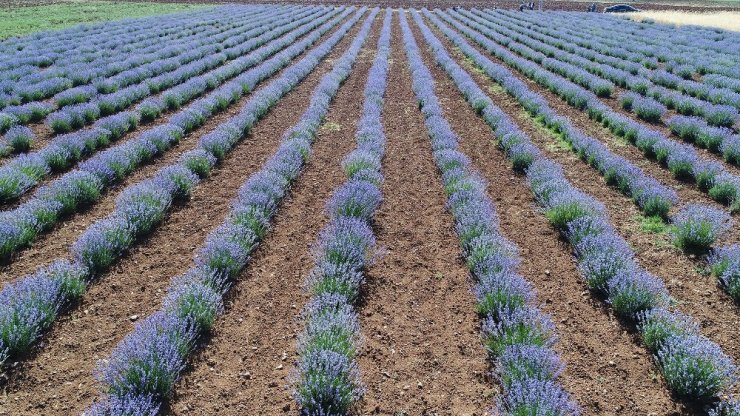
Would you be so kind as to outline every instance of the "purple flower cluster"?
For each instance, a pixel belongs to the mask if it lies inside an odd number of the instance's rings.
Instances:
[[[732,245],[727,247],[722,247],[714,249],[708,259],[709,264],[712,272],[718,280],[720,285],[736,302],[740,302],[740,245]]]
[[[28,152],[34,141],[35,137],[30,128],[22,126],[15,126],[8,129],[0,143],[0,155],[6,155],[12,153]]]
[[[470,271],[476,282],[475,291],[478,301],[478,309],[483,321],[481,331],[492,360],[498,360],[496,375],[505,390],[497,402],[498,411],[507,414],[528,414],[534,411],[555,415],[579,415],[579,409],[556,379],[562,370],[559,358],[551,348],[555,342],[554,325],[550,318],[533,305],[533,287],[517,273],[519,261],[517,248],[500,233],[494,204],[487,195],[485,183],[471,167],[468,158],[458,150],[458,138],[445,119],[434,90],[434,81],[424,62],[404,14],[401,21],[404,43],[412,74],[413,89],[425,115],[425,123],[434,151],[434,157],[443,179],[449,209],[455,219],[455,227]],[[411,11],[413,17],[439,65],[446,70],[473,108],[484,114],[493,107],[493,103],[477,86],[473,80],[449,55],[441,43],[426,25],[417,11]],[[510,133],[510,147],[514,147],[513,141],[527,139],[514,129]]]
[[[196,254],[194,267],[184,275],[173,279],[161,309],[142,322],[115,348],[108,361],[101,363],[96,373],[108,396],[90,409],[105,414],[121,402],[138,404],[148,411],[155,408],[170,395],[199,336],[210,330],[222,308],[222,297],[235,277],[247,264],[249,256],[260,240],[259,231],[266,226],[291,183],[296,179],[305,162],[301,152],[305,145],[309,146],[320,121],[328,110],[328,102],[336,93],[341,82],[349,73],[360,48],[361,42],[354,50],[337,63],[331,73],[325,76],[312,97],[310,106],[298,126],[316,126],[303,131],[302,138],[293,137],[294,129],[285,135],[282,145],[261,170],[247,180],[240,190],[238,198],[233,201],[233,210],[224,223],[212,231]],[[328,39],[270,84],[294,86],[317,65],[361,17],[367,9],[361,9]],[[153,189],[141,188],[129,195],[146,195],[144,201],[160,203],[159,197]],[[252,123],[259,117],[241,112],[225,124]],[[252,97],[250,103],[256,103],[270,97],[269,86]],[[368,19],[357,39],[366,39],[373,19]],[[349,13],[351,9],[323,27],[326,31]],[[173,172],[167,172],[167,178],[172,178]],[[254,109],[248,102],[245,108]]]
[[[685,207],[672,218],[673,225],[672,230],[674,244],[678,247],[686,251],[693,252],[707,252],[720,236],[731,228],[732,220],[731,216],[726,212],[705,205],[697,204],[692,204]]]
[[[637,264],[633,251],[613,228],[599,203],[575,188],[564,176],[561,166],[539,155],[527,168],[526,173],[530,189],[552,223],[572,245],[579,264],[579,270],[589,288],[605,296],[616,314],[628,320],[637,321],[645,343],[657,356],[662,371],[672,390],[691,399],[702,400],[715,396],[734,383],[736,367],[716,344],[698,334],[698,326],[687,316],[663,309],[668,303],[669,295],[662,282],[649,274]],[[505,309],[498,314],[506,318],[506,324],[488,322],[487,326],[492,333],[499,334],[508,326],[518,327],[513,336],[529,340],[536,346],[546,345],[547,324],[528,315],[517,316]],[[491,125],[496,137],[503,141],[508,137],[515,136],[518,143],[528,143],[526,135],[515,128],[511,120],[488,100],[480,114]],[[450,70],[454,67],[444,59],[438,59],[467,98],[480,90],[472,81],[464,83],[466,73],[460,69]],[[433,15],[427,14],[432,22],[444,32],[466,55],[471,49],[461,36],[450,30]],[[525,412],[539,407],[507,407],[508,411],[515,409]],[[431,43],[436,55],[440,55],[444,48]],[[522,322],[533,322],[524,331]],[[477,64],[476,55],[471,56]],[[446,19],[456,25],[450,17]]]
[[[619,104],[625,109],[632,112],[640,118],[646,121],[654,123],[658,123],[665,114],[667,110],[665,106],[654,100],[636,93],[627,93],[619,96]]]

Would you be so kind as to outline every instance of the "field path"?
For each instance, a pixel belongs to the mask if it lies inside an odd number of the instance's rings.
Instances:
[[[384,125],[387,138],[387,148],[383,166],[385,181],[383,187],[384,200],[375,217],[375,225],[378,244],[385,249],[384,255],[369,269],[364,302],[360,309],[360,326],[367,343],[359,359],[362,378],[368,388],[362,409],[362,414],[407,414],[482,415],[490,405],[491,384],[485,382],[487,366],[484,349],[478,334],[478,321],[467,271],[461,262],[461,254],[453,226],[453,220],[445,207],[445,198],[434,162],[430,143],[411,86],[410,70],[403,46],[398,16],[393,17],[391,63],[384,112]]]

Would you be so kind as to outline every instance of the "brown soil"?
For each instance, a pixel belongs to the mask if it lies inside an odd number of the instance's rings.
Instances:
[[[453,227],[453,220],[445,208],[446,201],[432,155],[431,146],[411,86],[411,79],[397,15],[395,16],[391,42],[392,48],[391,63],[384,110],[384,126],[387,137],[387,149],[383,167],[386,180],[383,186],[384,201],[375,218],[378,244],[385,249],[384,255],[369,270],[364,305],[361,311],[361,329],[366,338],[366,345],[359,361],[363,378],[368,388],[361,414],[482,415],[491,403],[486,397],[492,393],[492,385],[486,381],[487,366],[486,355],[479,336],[479,323],[475,313],[475,301]]]
[[[488,181],[489,192],[498,208],[502,232],[521,248],[522,265],[519,271],[537,288],[539,306],[554,319],[560,341],[555,346],[567,366],[562,378],[563,385],[583,407],[586,414],[618,415],[623,414],[679,414],[683,408],[669,396],[667,388],[660,378],[651,379],[648,375],[657,371],[648,352],[640,346],[636,336],[627,333],[599,300],[591,297],[581,280],[568,244],[562,240],[537,208],[523,176],[514,174],[508,161],[492,141],[493,136],[490,128],[469,106],[442,68],[434,64],[434,57],[423,47],[426,63],[432,70],[447,119],[460,135],[462,151],[471,157],[474,165]],[[516,116],[522,110],[509,96],[489,93],[490,97],[537,143],[543,141],[542,134],[530,123]],[[491,83],[479,73],[470,72],[485,91]],[[437,30],[436,35],[450,49],[451,44]],[[588,178],[599,178],[586,170]],[[419,33],[416,40],[423,39]]]
[[[282,99],[265,119],[259,122],[246,139],[236,146],[224,162],[217,167],[206,181],[197,187],[189,203],[171,213],[160,227],[142,244],[136,246],[105,276],[92,286],[72,313],[59,318],[42,344],[29,360],[21,363],[11,372],[9,381],[4,387],[5,393],[0,399],[0,414],[77,414],[97,396],[99,387],[92,374],[98,360],[106,358],[117,343],[134,328],[131,316],[145,317],[156,309],[171,278],[186,271],[192,263],[193,251],[200,246],[209,231],[222,222],[229,209],[229,201],[236,196],[239,187],[277,149],[279,138],[278,134],[297,121],[298,115],[295,109],[306,107],[311,92],[331,63],[350,42],[350,36],[357,32],[357,25],[320,66],[294,90]],[[197,137],[226,120],[228,114],[234,115],[245,101],[232,110],[221,115],[190,137]],[[57,248],[61,235],[46,244]],[[50,261],[53,254],[41,257],[41,261]],[[81,225],[75,225],[70,231],[81,229]],[[64,238],[73,242],[64,232]],[[66,253],[66,246],[59,249]]]
[[[192,367],[178,384],[170,409],[171,414],[281,414],[295,407],[291,393],[290,376],[295,358],[296,337],[303,327],[298,315],[308,297],[302,289],[304,280],[313,265],[310,249],[328,219],[324,214],[324,206],[334,189],[345,180],[339,160],[354,147],[353,134],[362,109],[362,101],[357,99],[357,91],[361,91],[373,58],[382,19],[378,18],[349,77],[341,87],[330,108],[323,127],[317,136],[309,163],[280,208],[272,229],[231,291],[227,304],[227,313],[217,322],[209,343],[193,361]],[[285,129],[295,123],[302,112],[294,111],[296,119],[271,133],[277,140]],[[335,60],[346,47],[336,48],[330,61]],[[302,98],[308,102],[310,89]]]

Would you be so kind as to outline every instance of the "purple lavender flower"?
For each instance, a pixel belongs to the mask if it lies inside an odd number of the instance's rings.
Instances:
[[[196,258],[196,265],[207,268],[221,274],[230,279],[234,277],[239,273],[246,263],[251,249],[256,242],[256,237],[245,227],[240,227],[235,224],[225,224],[215,230],[208,236],[204,245],[199,252]]]
[[[708,416],[736,416],[740,415],[740,401],[730,398],[732,399],[722,400],[713,408],[708,412]]]
[[[514,310],[525,307],[527,303],[534,299],[534,289],[531,284],[518,274],[512,271],[507,270],[502,272],[490,273],[478,276],[478,281],[474,289],[478,303],[477,308],[480,315],[484,317],[489,317],[495,320],[500,320],[499,314],[502,312],[509,313]]]
[[[132,232],[136,235],[142,235],[147,233],[152,230],[155,225],[161,221],[172,202],[174,190],[164,186],[159,181],[153,180],[148,180],[125,189],[119,196],[116,201],[116,213],[122,217],[129,225]]]
[[[0,167],[0,200],[7,201],[17,198],[34,186],[37,182],[34,178],[23,172],[17,169],[6,166]]]
[[[707,259],[713,273],[718,279],[720,285],[736,302],[740,302],[740,245],[732,245],[727,247],[722,247],[714,249],[708,259]]]
[[[313,351],[301,357],[298,366],[299,375],[296,384],[295,398],[301,409],[301,414],[306,416],[321,415],[333,415],[346,414],[354,402],[360,399],[364,393],[364,389],[360,381],[359,370],[355,361],[342,354],[331,351]]]
[[[697,204],[692,204],[687,206],[674,216],[673,221],[673,241],[676,246],[686,251],[705,251],[709,249],[720,236],[730,228],[732,221],[730,215],[723,211],[708,206]]]
[[[50,184],[42,188],[37,192],[38,198],[59,202],[62,206],[59,214],[69,214],[76,211],[80,207],[90,204],[99,199],[103,186],[102,182],[97,176],[85,171],[76,170],[64,175],[61,179]]]
[[[140,395],[128,394],[122,396],[114,395],[110,395],[95,403],[91,407],[86,410],[85,415],[90,416],[158,416],[160,409],[159,401],[150,395]]]
[[[175,285],[169,289],[168,293],[163,303],[163,310],[167,313],[177,316],[181,320],[194,323],[196,333],[203,333],[209,331],[212,327],[218,314],[220,314],[223,309],[221,293],[203,282],[198,281],[192,278],[186,278],[176,281]]]
[[[169,191],[172,195],[174,199],[185,199],[189,197],[196,184],[200,181],[199,177],[186,167],[179,165],[172,165],[164,168],[157,172],[154,178],[154,182],[158,185]]]
[[[363,269],[372,259],[375,246],[375,238],[371,228],[364,221],[355,218],[341,217],[332,222],[329,226],[322,231],[314,251],[317,261],[324,261],[338,265],[343,264],[352,269],[357,270]]]
[[[619,275],[630,274],[636,271],[637,266],[634,259],[634,255],[630,248],[619,238],[615,234],[607,233],[583,236],[578,243],[574,245],[579,256],[579,271],[589,288],[596,291],[607,293],[610,281]]]
[[[559,357],[555,352],[548,348],[539,346],[521,345],[515,345],[505,349],[499,358],[496,367],[496,375],[508,390],[514,382],[522,382],[529,379],[534,379],[544,381],[551,381],[556,379],[565,368]]]
[[[500,414],[513,415],[531,415],[576,416],[581,413],[576,403],[572,401],[567,393],[559,384],[548,380],[527,379],[513,382],[509,388],[497,401],[497,410]]]
[[[649,350],[656,353],[664,343],[670,338],[675,336],[692,335],[699,333],[699,325],[689,316],[677,311],[671,311],[661,308],[657,308],[638,313],[638,328],[642,336],[644,343]]]
[[[721,142],[718,148],[725,160],[732,164],[736,166],[740,166],[740,135],[729,135],[725,130],[727,129],[722,129],[720,134],[727,137]]]
[[[703,337],[696,335],[680,335],[667,338],[656,354],[668,386],[678,395],[701,401],[709,400],[733,384],[737,378],[737,368],[729,357],[724,354],[718,345]]]
[[[662,281],[644,271],[632,270],[628,270],[614,276],[608,283],[608,300],[616,314],[626,318],[635,319],[638,313],[646,310],[666,306],[668,299],[668,293]]]
[[[130,247],[134,237],[134,230],[127,220],[121,217],[113,216],[98,221],[91,225],[73,245],[72,249],[76,261],[88,268],[95,273],[103,271],[107,268]]]
[[[14,126],[7,131],[4,137],[4,141],[16,152],[24,152],[29,150],[34,141],[35,137],[31,129],[25,126]]]
[[[368,182],[360,181],[349,181],[337,189],[327,204],[327,209],[333,218],[342,216],[361,219],[368,222],[382,201],[382,195],[380,191],[375,185]]]
[[[61,283],[42,274],[37,273],[7,284],[0,292],[0,341],[4,350],[0,351],[0,355],[9,355],[14,356],[27,353],[31,345],[51,323],[55,318],[60,305]]]
[[[160,399],[169,395],[185,365],[185,358],[192,350],[196,335],[194,328],[188,321],[163,312],[156,312],[137,325],[134,331],[125,337],[123,341],[114,349],[109,360],[103,363],[96,371],[97,376],[109,393],[120,397],[128,395],[150,395]]]
[[[364,275],[362,271],[356,270],[350,265],[343,263],[335,263],[327,261],[321,261],[314,267],[306,281],[306,288],[314,297],[321,296],[328,294],[336,294],[344,296],[348,302],[354,302],[359,296],[361,287],[364,282]]]
[[[498,319],[488,318],[484,321],[482,330],[486,349],[494,356],[499,356],[509,347],[515,345],[528,345],[549,347],[555,342],[554,325],[548,316],[535,309],[526,307],[499,311],[496,315]]]
[[[180,158],[179,162],[201,178],[208,176],[211,169],[216,163],[217,159],[209,152],[207,150],[198,148],[184,153]]]
[[[356,342],[360,331],[356,315],[353,309],[347,302],[346,298],[338,294],[327,294],[313,298],[303,313],[306,324],[305,330],[298,342],[298,350],[300,355],[304,356],[313,352],[328,351],[341,354],[347,357],[354,357],[356,353]]]
[[[465,246],[467,263],[468,267],[475,276],[480,276],[489,274],[515,270],[519,266],[518,250],[514,244],[497,234],[483,234],[474,238]]]

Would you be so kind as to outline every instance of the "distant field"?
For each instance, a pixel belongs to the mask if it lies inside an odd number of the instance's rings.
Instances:
[[[663,11],[655,10],[650,10],[631,15],[636,20],[641,21],[646,19],[650,19],[662,23],[676,24],[680,26],[685,25],[694,25],[718,28],[735,31],[740,31],[740,12],[730,11],[706,12],[691,12],[667,10]]]
[[[78,24],[121,19],[131,17],[139,17],[183,11],[208,6],[177,3],[144,3],[93,1],[94,2],[70,1],[60,3],[29,6],[24,6],[24,1],[12,4],[19,7],[4,8],[0,10],[0,39],[28,34],[34,32],[46,30],[60,29]]]

